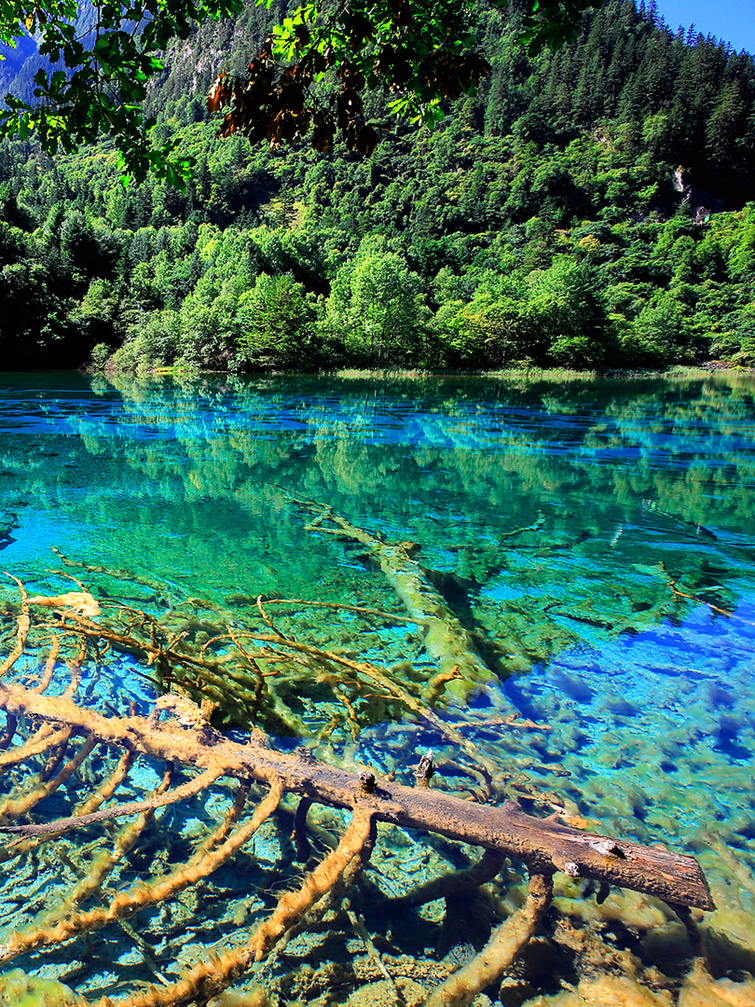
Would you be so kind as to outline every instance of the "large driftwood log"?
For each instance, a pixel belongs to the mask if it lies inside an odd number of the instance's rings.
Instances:
[[[190,766],[205,774],[220,774],[241,780],[283,785],[285,790],[321,804],[351,809],[357,801],[371,805],[375,819],[438,834],[499,852],[525,862],[532,872],[546,874],[559,870],[576,877],[591,878],[608,885],[632,889],[658,897],[674,905],[697,907],[708,911],[715,908],[700,867],[694,858],[570,828],[560,823],[555,815],[543,820],[529,815],[511,800],[498,807],[472,802],[426,787],[410,788],[389,780],[378,780],[371,772],[354,773],[318,762],[303,749],[293,754],[282,754],[266,747],[253,736],[250,745],[235,743],[206,726],[182,726],[176,720],[158,721],[156,717],[109,717],[77,705],[68,696],[45,697],[15,684],[0,685],[0,708],[12,716],[73,728],[85,738],[160,760]],[[2,830],[24,837],[46,831],[58,833],[87,823],[75,818],[51,823],[47,826],[7,826]],[[96,813],[97,820],[139,813],[149,802],[137,807],[132,802]]]

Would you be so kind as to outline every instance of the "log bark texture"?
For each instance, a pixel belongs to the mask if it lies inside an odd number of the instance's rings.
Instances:
[[[375,819],[444,836],[495,851],[524,862],[533,873],[548,874],[556,870],[652,895],[674,904],[711,910],[715,908],[703,873],[695,858],[567,827],[554,816],[544,819],[528,815],[513,801],[497,807],[461,799],[431,788],[412,788],[380,778],[366,786],[365,773],[351,772],[324,764],[302,749],[293,754],[279,753],[258,742],[256,732],[249,744],[236,743],[206,726],[181,726],[175,719],[162,722],[137,716],[107,717],[64,696],[47,697],[10,683],[0,686],[0,708],[13,716],[74,728],[76,732],[108,746],[215,773],[222,764],[224,775],[246,781],[282,783],[285,790],[321,804],[352,810],[356,799],[372,804]],[[107,817],[134,814],[133,807],[109,808]],[[2,831],[25,836],[28,826],[6,826]],[[49,824],[50,832],[61,832],[60,822]],[[68,827],[77,827],[72,819]]]

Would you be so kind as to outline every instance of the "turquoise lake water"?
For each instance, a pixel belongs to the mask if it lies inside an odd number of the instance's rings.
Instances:
[[[54,549],[99,571],[65,567],[99,598],[117,598],[119,584],[101,570],[129,571],[120,588],[131,603],[151,611],[196,598],[207,625],[249,615],[255,598],[302,600],[295,613],[276,607],[300,639],[400,671],[404,661],[432,675],[432,658],[406,623],[365,624],[341,611],[305,607],[308,600],[403,612],[386,578],[352,544],[310,528],[301,500],[327,505],[354,525],[391,540],[416,542],[426,575],[480,646],[493,680],[467,703],[445,703],[438,711],[502,769],[510,796],[536,794],[614,834],[696,855],[709,877],[718,909],[709,922],[736,950],[720,969],[755,968],[755,537],[755,375],[714,373],[585,381],[462,379],[419,380],[194,378],[135,381],[69,374],[0,375],[0,544],[2,568],[40,595],[71,590]],[[330,722],[332,705],[314,693],[294,709],[300,737],[280,737],[279,745],[310,743],[324,758],[404,772],[417,752],[433,747],[447,786],[456,785],[453,747],[427,723],[362,707],[363,729],[356,737],[346,717]],[[513,731],[501,722],[513,710],[534,726]],[[117,675],[128,681],[129,660],[119,657]],[[18,597],[10,579],[2,598]]]

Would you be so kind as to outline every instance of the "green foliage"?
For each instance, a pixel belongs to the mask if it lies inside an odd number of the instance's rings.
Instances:
[[[165,310],[151,313],[131,328],[131,332],[122,345],[113,355],[107,366],[113,370],[141,374],[175,363],[178,357],[180,344],[180,331],[179,320],[176,312]]]
[[[80,7],[70,0],[12,0],[4,5],[0,18],[0,39],[13,46],[29,32],[37,39],[39,54],[50,62],[35,73],[33,94],[27,101],[9,93],[5,100],[6,109],[0,112],[0,133],[24,139],[34,131],[44,149],[51,154],[61,150],[69,153],[105,133],[115,138],[121,166],[132,176],[140,180],[150,171],[174,184],[183,184],[191,165],[187,159],[172,156],[178,141],[172,139],[154,145],[146,138],[155,121],[144,115],[142,104],[147,94],[147,83],[164,69],[160,54],[171,39],[188,37],[194,22],[240,12],[241,0],[215,0],[167,4],[157,0],[142,0],[137,4],[116,2]]]
[[[100,372],[104,371],[111,353],[111,349],[106,343],[96,343],[92,350],[89,367],[92,372]]]
[[[335,276],[327,306],[326,325],[329,329],[332,342],[338,346],[338,356],[344,356],[358,365],[375,367],[405,365],[422,361],[424,299],[419,276],[409,270],[406,261],[401,255],[387,249],[384,237],[373,234],[363,239],[353,260],[343,265]]]
[[[305,294],[304,285],[296,282],[290,273],[274,277],[262,272],[257,278],[254,287],[239,298],[236,319],[242,334],[239,340],[240,353],[253,369],[310,371],[316,369],[321,360],[318,342],[315,333],[315,310]]]
[[[722,357],[744,365],[752,360],[755,335],[755,207],[755,166],[747,132],[735,141],[709,123],[735,94],[755,123],[755,72],[751,58],[724,50],[714,39],[685,43],[618,0],[589,15],[575,44],[529,59],[515,41],[521,21],[492,10],[480,15],[474,43],[496,53],[488,87],[442,107],[449,115],[432,131],[403,128],[365,160],[338,142],[331,153],[265,151],[238,137],[217,141],[211,123],[197,121],[196,98],[187,88],[201,53],[236,44],[232,57],[240,64],[268,29],[271,15],[250,7],[233,27],[206,19],[192,40],[165,55],[171,69],[149,100],[160,143],[170,141],[175,124],[184,124],[179,156],[194,159],[197,171],[182,192],[153,177],[123,190],[113,149],[105,143],[53,161],[29,139],[0,147],[0,339],[6,367],[64,366],[95,365],[140,371],[164,367],[302,371],[347,366],[489,369],[515,365],[597,368],[657,366]],[[683,99],[698,123],[700,142],[693,153],[672,120],[674,105]],[[689,76],[700,72],[704,97],[689,87]],[[387,109],[373,94],[371,110],[379,118]]]
[[[297,139],[313,128],[313,144],[317,150],[331,149],[336,126],[349,147],[365,154],[373,150],[380,134],[364,120],[364,90],[381,86],[392,91],[391,111],[432,121],[442,117],[440,101],[470,91],[490,69],[470,29],[478,10],[469,0],[370,0],[354,0],[325,10],[309,2],[282,19],[267,36],[243,81],[221,73],[208,100],[210,109],[233,105],[222,126],[225,136],[240,133],[254,140],[265,139],[273,146]],[[43,63],[34,75],[32,95],[7,94],[0,115],[0,135],[25,139],[34,132],[46,153],[73,152],[104,134],[114,139],[123,181],[144,179],[149,174],[183,188],[191,174],[192,160],[177,152],[178,138],[159,136],[154,118],[143,111],[150,83],[164,71],[163,53],[170,42],[187,39],[198,24],[242,14],[244,0],[120,0],[79,6],[74,0],[7,0],[0,9],[0,41],[12,46],[33,36]],[[573,34],[588,0],[523,0],[525,30],[520,37],[533,51],[547,44],[556,46]],[[718,115],[724,133],[736,118],[737,98],[733,97]],[[323,77],[329,77],[333,109],[323,99]],[[258,5],[272,6],[272,0],[257,0]]]

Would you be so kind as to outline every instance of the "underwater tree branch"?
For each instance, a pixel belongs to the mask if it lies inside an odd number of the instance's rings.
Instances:
[[[399,897],[385,900],[385,905],[389,910],[406,907],[418,907],[438,899],[476,888],[493,879],[504,868],[505,856],[499,851],[486,849],[481,859],[470,867],[445,874],[441,877],[435,878]]]
[[[669,902],[711,910],[714,905],[698,862],[693,858],[564,826],[553,816],[543,819],[527,815],[513,800],[496,807],[465,800],[431,788],[410,788],[388,779],[372,780],[375,819],[434,833],[500,852],[524,862],[537,874],[557,871],[655,895]],[[240,745],[206,727],[182,726],[174,721],[158,724],[139,716],[107,717],[91,709],[82,708],[68,698],[40,696],[14,683],[0,684],[0,707],[13,715],[69,726],[109,747],[126,748],[155,759],[189,765],[206,774],[205,779],[217,779],[221,775],[269,783],[279,778],[287,791],[333,807],[352,808],[355,796],[364,792],[365,781],[356,773],[330,766],[311,757],[277,752],[258,743]],[[133,802],[134,812],[144,810],[144,802]],[[120,805],[117,814],[128,814],[128,805]],[[100,812],[99,818],[113,816]]]
[[[432,991],[423,1007],[468,1007],[476,995],[497,980],[510,967],[533,936],[537,926],[548,907],[552,897],[553,884],[552,875],[535,874],[531,875],[526,903],[494,931],[485,947],[473,958]]]
[[[238,828],[233,834],[218,845],[231,819],[227,818],[205,841],[187,863],[178,865],[174,871],[150,884],[141,883],[117,894],[106,907],[71,913],[67,917],[58,912],[53,921],[44,921],[42,925],[23,932],[15,932],[4,945],[0,945],[0,964],[22,954],[45,946],[56,945],[77,935],[101,928],[111,922],[125,918],[144,908],[164,901],[209,875],[234,855],[250,839],[277,808],[283,793],[282,784],[277,780],[257,807],[251,819]],[[113,857],[121,858],[133,837],[126,831],[118,839]],[[84,896],[84,892],[69,900],[70,910]]]
[[[226,773],[226,768],[219,763],[212,765],[201,774],[166,794],[157,795],[144,801],[130,802],[87,814],[60,819],[48,824],[33,824],[0,827],[0,831],[14,833],[23,838],[51,834],[59,835],[71,830],[78,829],[103,821],[150,811],[184,800],[201,792]],[[98,741],[93,736],[88,743],[89,747],[78,760],[72,760],[75,769]],[[67,772],[66,778],[71,775],[72,769]]]
[[[308,910],[332,890],[352,862],[359,857],[372,834],[373,809],[368,806],[357,805],[347,828],[335,849],[330,852],[304,880],[299,888],[283,893],[272,913],[255,928],[248,943],[197,965],[176,982],[168,987],[153,987],[146,992],[115,1003],[108,998],[102,1000],[97,1007],[185,1007],[197,1000],[204,1003],[224,990],[236,979],[245,973],[253,963],[261,961],[288,931],[303,919]]]
[[[78,769],[98,743],[96,737],[90,736],[83,742],[75,756],[69,760],[53,779],[39,781],[37,786],[16,798],[7,798],[0,803],[0,823],[4,823],[31,810],[35,806],[62,786]],[[26,827],[4,826],[9,830],[35,828],[32,826]],[[31,832],[23,832],[22,835],[39,834]]]

